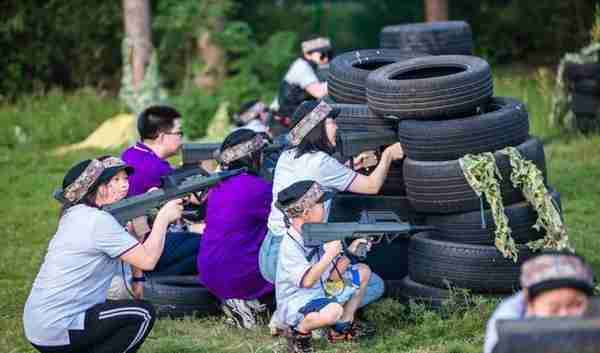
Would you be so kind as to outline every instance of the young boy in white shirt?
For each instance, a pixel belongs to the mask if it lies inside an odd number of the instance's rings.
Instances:
[[[369,296],[381,296],[381,291],[370,293],[368,283],[372,272],[366,264],[356,262],[356,258],[353,254],[361,243],[369,246],[366,239],[355,239],[345,252],[340,241],[331,241],[320,247],[311,248],[304,245],[301,230],[304,223],[323,223],[325,213],[323,202],[331,198],[331,193],[327,192],[315,181],[298,181],[282,191],[277,195],[277,207],[281,208],[288,219],[289,227],[282,241],[277,268],[276,283],[277,313],[279,321],[291,327],[292,333],[288,339],[288,347],[291,352],[313,352],[311,344],[311,331],[317,329],[331,327],[328,333],[329,342],[352,340],[373,334],[373,328],[357,324],[354,317],[357,310],[363,303],[373,301]]]

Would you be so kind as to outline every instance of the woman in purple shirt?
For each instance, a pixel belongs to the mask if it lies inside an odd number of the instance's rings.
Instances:
[[[272,200],[272,184],[258,175],[263,157],[263,149],[268,142],[263,135],[248,129],[241,129],[233,132],[225,139],[221,147],[219,161],[222,169],[234,169],[246,167],[248,171],[223,181],[211,189],[208,196],[205,222],[206,226],[201,242],[197,263],[200,281],[215,295],[221,300],[223,310],[230,320],[239,327],[251,329],[255,327],[259,318],[266,314],[266,307],[257,300],[273,292],[273,285],[262,278],[258,263],[258,255],[261,244],[267,232],[267,222]]]

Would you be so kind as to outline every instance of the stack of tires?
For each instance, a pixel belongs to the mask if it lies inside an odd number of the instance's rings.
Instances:
[[[566,84],[572,96],[572,104],[571,109],[575,116],[575,125],[578,130],[582,132],[595,132],[600,131],[600,63],[594,63],[580,64],[570,63],[565,65],[563,76],[563,80]]]
[[[383,48],[397,48],[435,55],[471,55],[473,46],[472,33],[469,24],[463,21],[447,21],[445,22],[436,22],[418,23],[389,26],[383,28],[380,34],[380,46]]]
[[[466,154],[498,151],[508,146],[515,146],[524,158],[533,162],[545,174],[545,157],[541,140],[529,136],[529,123],[527,110],[521,102],[511,98],[493,97],[492,76],[488,62],[473,56],[444,55],[420,57],[389,65],[372,72],[366,80],[368,106],[377,114],[398,121],[398,136],[406,155],[403,167],[403,175],[408,200],[414,210],[425,218],[425,224],[437,227],[438,231],[418,234],[411,239],[408,251],[408,276],[398,281],[388,281],[389,293],[402,299],[415,299],[438,305],[449,296],[448,286],[468,289],[474,293],[503,294],[518,289],[520,264],[532,254],[524,243],[545,236],[533,228],[537,215],[525,202],[521,191],[514,188],[510,180],[511,167],[507,156],[495,152],[497,166],[502,176],[500,187],[507,216],[519,249],[518,262],[504,258],[494,245],[494,223],[487,203],[478,197],[466,181],[458,160]],[[554,197],[558,203],[558,193]]]
[[[340,109],[340,114],[336,120],[340,134],[349,133],[353,131],[366,131],[383,132],[397,129],[397,122],[386,118],[369,108],[367,104],[366,85],[367,76],[372,72],[388,65],[401,62],[418,57],[423,56],[423,54],[394,49],[365,49],[345,53],[335,57],[330,64],[328,82],[329,98],[335,108]],[[405,189],[402,176],[403,170],[401,162],[394,162],[379,195],[388,196],[405,196]]]
[[[360,131],[380,132],[385,136],[397,132],[397,121],[388,119],[372,110],[367,104],[366,80],[369,75],[376,70],[391,64],[402,62],[425,55],[416,53],[393,49],[365,49],[345,53],[337,56],[331,61],[328,79],[328,87],[329,93],[328,102],[341,111],[336,120],[338,127],[338,135]],[[334,199],[329,220],[335,222],[350,222],[358,220],[361,210],[392,210],[405,220],[412,220],[412,214],[409,210],[402,174],[403,170],[403,162],[394,162],[391,167],[387,178],[378,195],[368,195],[340,194]],[[381,244],[374,247],[367,260],[372,269],[386,280],[399,280],[407,275],[407,259],[408,241],[404,239],[397,239],[389,244]]]

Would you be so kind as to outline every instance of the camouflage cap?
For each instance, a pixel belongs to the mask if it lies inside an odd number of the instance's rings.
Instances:
[[[540,255],[528,260],[522,265],[520,281],[522,287],[529,290],[530,296],[534,296],[544,290],[555,289],[565,287],[572,287],[583,290],[585,292],[591,294],[594,286],[594,276],[591,267],[584,262],[580,257],[570,254],[554,253]]]
[[[277,207],[281,209],[288,217],[292,218],[300,216],[304,211],[311,208],[315,205],[330,199],[333,195],[332,193],[327,191],[316,181],[305,180],[297,182],[284,189],[278,194]]]
[[[108,178],[110,176],[105,172],[112,168],[112,171],[110,177],[123,168],[129,174],[133,173],[133,168],[127,165],[120,158],[114,157],[108,157],[101,160],[99,159],[92,159],[76,178],[65,187],[62,193],[63,198],[71,203],[75,203],[81,200],[99,180]],[[66,175],[77,173],[76,169],[82,165],[80,163],[69,171]]]
[[[228,164],[241,158],[249,155],[254,152],[258,151],[268,144],[268,140],[261,134],[257,134],[255,137],[249,140],[230,147],[222,151],[219,155],[218,160],[224,164]]]
[[[301,43],[303,53],[308,53],[312,51],[321,50],[327,50],[331,48],[331,42],[329,38],[325,37],[320,37],[305,41]]]

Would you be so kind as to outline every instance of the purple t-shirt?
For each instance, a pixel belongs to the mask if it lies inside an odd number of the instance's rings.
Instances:
[[[139,142],[124,151],[122,155],[123,161],[134,168],[135,172],[129,177],[129,187],[128,196],[133,196],[147,192],[151,187],[161,187],[161,177],[170,174],[173,170],[167,161],[160,158],[148,147],[140,142]]]
[[[267,231],[267,219],[270,211],[272,198],[272,184],[262,178],[244,173],[224,180],[211,189],[208,196],[205,221],[206,225],[201,241],[197,262],[200,281],[214,294],[221,299],[228,299],[232,298],[249,300],[258,298],[273,291],[273,285],[265,280],[260,273],[258,261],[259,250]]]

